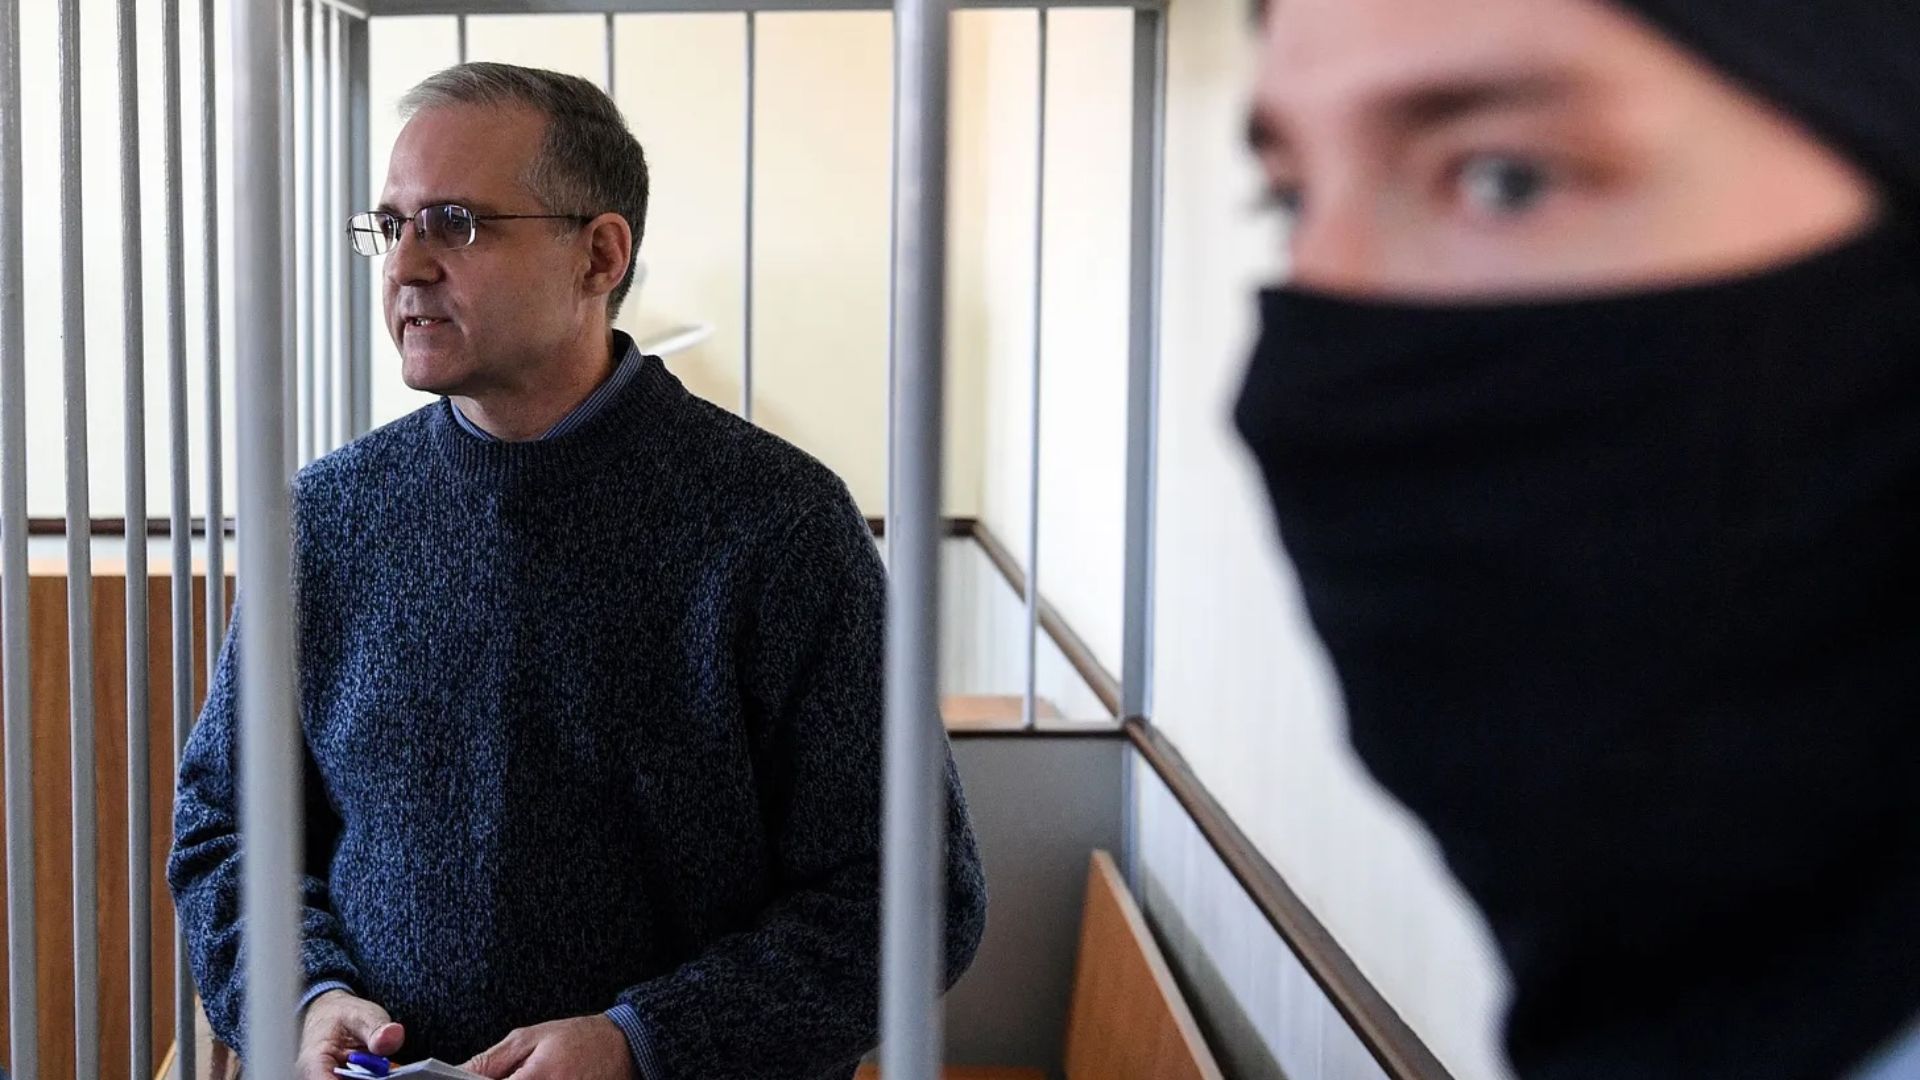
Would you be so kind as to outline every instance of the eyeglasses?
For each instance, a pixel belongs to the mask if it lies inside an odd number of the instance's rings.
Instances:
[[[466,207],[455,204],[425,206],[409,218],[378,210],[359,213],[350,217],[347,229],[353,251],[364,256],[384,255],[397,246],[407,223],[411,220],[416,239],[433,249],[456,249],[471,245],[475,240],[478,222],[509,220],[569,220],[581,225],[591,220],[590,216],[569,214],[477,214]]]

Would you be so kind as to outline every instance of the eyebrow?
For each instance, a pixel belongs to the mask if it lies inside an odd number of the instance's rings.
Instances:
[[[1561,103],[1576,97],[1580,88],[1572,76],[1545,72],[1527,72],[1508,75],[1480,76],[1414,85],[1389,92],[1375,109],[1387,118],[1391,127],[1416,129],[1440,126],[1480,113],[1511,109],[1531,108]]]
[[[466,207],[477,212],[485,212],[484,206],[467,197],[455,195],[453,196],[434,196],[422,200],[419,205],[425,207],[451,204]],[[374,208],[375,212],[388,214],[397,217],[410,217],[411,215],[402,212],[390,202],[384,201]]]
[[[1570,75],[1544,71],[1526,71],[1507,74],[1478,74],[1424,79],[1389,87],[1372,95],[1364,108],[1370,116],[1380,118],[1388,129],[1404,132],[1442,126],[1480,113],[1548,106],[1577,98],[1581,85]],[[1255,154],[1284,153],[1293,147],[1282,121],[1270,110],[1256,105],[1249,115],[1245,139]]]

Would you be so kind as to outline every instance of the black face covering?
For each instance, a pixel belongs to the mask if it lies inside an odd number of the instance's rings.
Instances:
[[[1263,298],[1264,326],[1236,417],[1262,468],[1313,622],[1329,649],[1347,700],[1353,744],[1376,776],[1425,820],[1490,922],[1516,979],[1508,1049],[1527,1077],[1832,1077],[1920,1014],[1920,246],[1905,229],[1886,227],[1778,272],[1670,291],[1526,305],[1410,306],[1277,291]]]

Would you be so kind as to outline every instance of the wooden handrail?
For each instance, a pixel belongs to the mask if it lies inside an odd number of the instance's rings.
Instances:
[[[1136,716],[1122,725],[1130,743],[1162,780],[1260,911],[1391,1080],[1452,1080],[1451,1075],[1361,971],[1351,957],[1201,783],[1196,773],[1162,732]]]
[[[1336,939],[1220,805],[1168,738],[1144,717],[1125,717],[1121,728],[1134,749],[1151,766],[1252,901],[1391,1080],[1453,1080],[1451,1074],[1370,981]],[[1118,682],[1042,594],[1039,605],[1041,626],[1103,702],[1117,715],[1122,707]],[[977,523],[972,535],[1023,602],[1026,598],[1026,576],[1011,554],[984,523]]]

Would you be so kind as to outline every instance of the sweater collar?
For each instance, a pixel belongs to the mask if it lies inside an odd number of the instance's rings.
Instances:
[[[590,474],[609,461],[648,451],[675,420],[688,392],[657,356],[640,356],[627,338],[628,354],[621,366],[633,368],[623,385],[591,415],[537,440],[512,442],[489,439],[468,432],[455,415],[456,406],[446,397],[429,407],[429,432],[446,465],[458,477],[485,486],[515,486],[520,484],[561,482]]]

